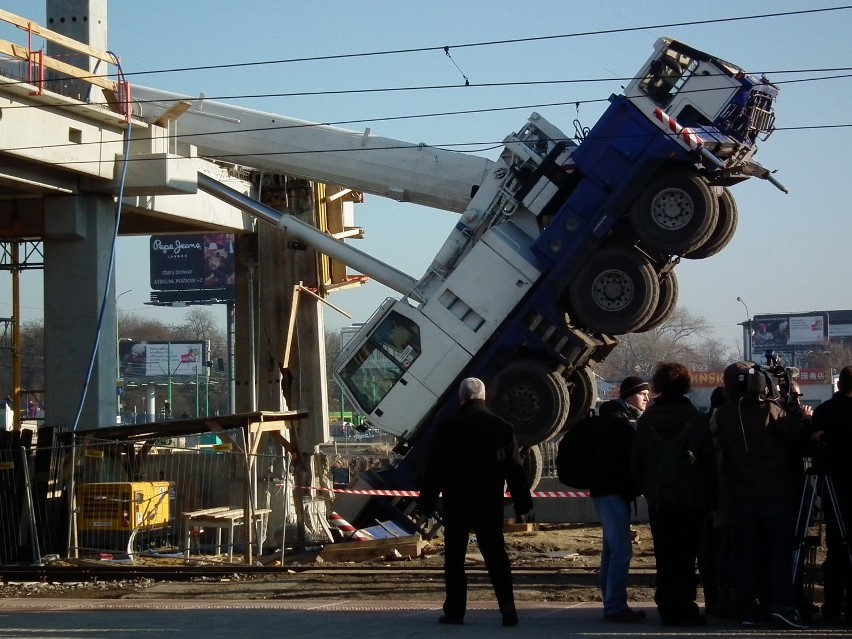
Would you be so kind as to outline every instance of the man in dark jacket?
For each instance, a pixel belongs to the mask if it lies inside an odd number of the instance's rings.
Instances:
[[[831,477],[837,496],[841,519],[849,535],[852,528],[852,447],[852,366],[846,366],[840,372],[837,384],[837,392],[828,400],[819,405],[813,412],[812,420],[813,430],[819,442],[818,454],[826,466],[822,469]],[[843,613],[846,625],[852,625],[852,567],[850,563],[850,549],[844,545],[836,514],[829,509],[827,520],[827,553],[824,567],[825,579],[824,583],[825,599],[823,614],[827,619],[839,620]],[[824,504],[829,501],[824,497]]]
[[[740,362],[728,366],[724,372],[724,382],[729,401],[718,408],[713,417],[723,472],[732,501],[733,523],[737,555],[739,604],[745,626],[756,626],[762,622],[761,608],[768,608],[773,620],[786,627],[805,628],[796,607],[791,572],[793,542],[795,493],[801,488],[795,485],[788,451],[800,443],[802,434],[801,419],[789,414],[777,403],[765,397],[748,382],[760,373],[751,363]],[[768,582],[769,593],[762,593],[761,583]]]
[[[427,514],[435,511],[439,496],[442,492],[445,549],[444,564],[446,596],[440,623],[462,624],[466,608],[467,583],[464,566],[470,531],[474,532],[496,595],[504,626],[515,626],[518,622],[513,593],[511,569],[503,538],[504,480],[508,485],[517,515],[523,520],[532,521],[532,499],[516,441],[511,425],[485,408],[485,386],[478,378],[468,378],[462,381],[459,390],[460,407],[453,417],[437,425],[431,446],[420,494],[420,508]]]
[[[640,377],[630,376],[621,382],[619,398],[603,403],[598,412],[601,417],[596,435],[596,465],[598,472],[590,487],[590,492],[601,521],[603,536],[600,564],[600,580],[605,619],[617,622],[636,622],[645,618],[644,611],[631,609],[627,602],[627,581],[632,553],[632,539],[630,531],[630,505],[639,493],[631,475],[629,465],[636,423],[648,403],[650,385]]]
[[[691,382],[688,370],[679,363],[661,363],[655,372],[652,381],[652,389],[657,395],[652,406],[639,418],[631,460],[631,469],[647,501],[657,569],[655,598],[661,623],[673,626],[696,626],[705,624],[696,602],[697,586],[696,563],[704,520],[715,503],[716,485],[716,467],[712,441],[706,416],[699,412],[686,395],[690,391]]]

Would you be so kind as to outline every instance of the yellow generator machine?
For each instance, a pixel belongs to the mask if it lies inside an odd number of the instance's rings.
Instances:
[[[173,522],[172,504],[175,494],[173,483],[166,481],[150,482],[128,482],[86,483],[79,486],[77,501],[77,527],[85,546],[94,549],[113,549],[126,547],[131,539],[140,539],[146,536],[139,534],[170,529]]]

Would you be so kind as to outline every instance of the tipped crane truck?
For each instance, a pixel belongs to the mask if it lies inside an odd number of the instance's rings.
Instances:
[[[497,162],[473,158],[416,145],[365,154],[375,137],[321,127],[297,129],[306,147],[315,147],[326,134],[347,135],[353,151],[279,156],[273,161],[263,147],[240,148],[240,162],[272,168],[301,177],[320,180],[461,212],[461,218],[423,276],[417,281],[348,246],[306,229],[304,241],[399,291],[403,297],[387,299],[344,347],[334,363],[334,374],[352,403],[371,425],[396,437],[403,460],[392,469],[360,477],[360,488],[416,489],[431,426],[457,408],[456,389],[461,378],[475,376],[485,381],[490,407],[513,424],[534,484],[542,462],[536,445],[556,438],[596,403],[594,368],[613,350],[619,335],[650,330],[664,321],[675,308],[679,290],[674,269],[681,259],[703,259],[716,254],[729,243],[737,227],[738,210],[728,187],[754,176],[787,190],[754,158],[759,142],[773,133],[776,87],[763,77],[758,78],[725,61],[668,38],[660,38],[651,56],[620,95],[613,95],[603,115],[590,130],[572,139],[535,112],[517,132],[507,136]],[[343,499],[335,509],[352,522],[374,520],[376,508],[387,510],[389,502],[353,496],[348,510]],[[241,196],[240,206],[293,232],[288,217]],[[200,151],[222,153],[232,136],[193,134]],[[230,190],[206,177],[198,186],[238,204]],[[396,175],[373,168],[383,153]],[[405,498],[395,505],[397,511],[411,511]],[[288,145],[286,127],[275,144]],[[166,97],[161,93],[144,94],[142,100]],[[342,150],[340,138],[327,144]],[[221,133],[221,118],[212,127]]]

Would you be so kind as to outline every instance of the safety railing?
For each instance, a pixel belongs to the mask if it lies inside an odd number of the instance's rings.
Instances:
[[[46,77],[46,70],[50,70],[66,78],[82,82],[91,86],[97,86],[103,90],[109,107],[124,116],[126,123],[130,121],[131,114],[130,103],[130,85],[123,75],[119,59],[113,53],[100,50],[53,31],[27,19],[0,9],[0,21],[11,24],[27,33],[27,42],[26,47],[0,39],[0,54],[26,64],[26,82],[36,87],[35,95],[43,95],[51,87],[56,87],[52,80]],[[98,65],[102,62],[115,67],[115,80],[110,79],[109,75],[99,75],[45,54],[43,49],[36,46],[34,41],[37,37],[61,46],[76,54],[81,54],[95,59]]]

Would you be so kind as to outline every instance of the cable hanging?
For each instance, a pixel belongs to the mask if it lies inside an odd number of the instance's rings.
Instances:
[[[471,86],[468,78],[460,68],[451,55],[449,50],[449,46],[445,46],[444,51],[446,55],[451,61],[456,68],[462,76],[465,82],[465,86]]]

